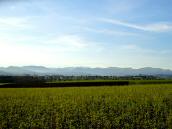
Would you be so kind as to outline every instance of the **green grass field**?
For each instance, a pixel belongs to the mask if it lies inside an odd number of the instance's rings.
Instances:
[[[103,87],[84,87],[62,88],[27,88],[9,89],[5,88],[0,89],[0,129],[19,129],[17,128],[26,129],[62,129],[66,128],[77,129],[81,128],[83,129],[94,128],[104,129],[102,128],[111,129],[109,128],[118,129],[127,128],[136,129],[140,128],[159,129],[172,129],[172,84],[150,84],[148,85],[118,86],[112,87],[105,86]]]
[[[70,83],[85,82],[117,82],[128,81],[130,85],[131,84],[172,84],[172,80],[171,79],[167,80],[166,79],[162,80],[123,80],[119,79],[121,80],[72,80],[68,81],[70,80],[64,81],[51,81],[46,83]]]

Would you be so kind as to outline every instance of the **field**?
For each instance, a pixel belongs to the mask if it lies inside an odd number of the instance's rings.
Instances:
[[[81,87],[59,88],[17,88],[19,89],[11,88],[0,88],[0,129],[17,129],[19,128],[24,129],[28,128],[29,129],[62,129],[66,128],[77,129],[97,128],[102,129],[102,128],[111,129],[109,128],[117,129],[128,128],[135,129],[142,128],[159,129],[163,129],[172,128],[172,84],[151,84],[145,85],[137,84],[139,85],[123,86],[117,86],[113,87],[108,86],[96,87]]]

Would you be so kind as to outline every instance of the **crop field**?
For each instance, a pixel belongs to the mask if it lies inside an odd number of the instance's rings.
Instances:
[[[147,128],[152,129],[172,129],[172,84],[149,84],[145,85],[139,84],[128,86],[119,86],[111,87],[113,86],[91,87],[79,87],[57,88],[17,88],[19,89],[11,88],[0,88],[0,129],[69,129],[80,129],[78,128],[86,129],[90,128],[95,129],[95,128],[104,129],[120,129],[125,128],[136,129],[140,128],[145,129]]]

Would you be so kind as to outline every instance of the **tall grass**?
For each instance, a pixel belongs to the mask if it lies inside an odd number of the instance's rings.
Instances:
[[[128,128],[134,129],[143,128],[152,128],[163,129],[172,128],[172,85],[168,84],[162,84],[158,85],[150,85],[140,86],[142,85],[127,86],[119,87],[121,86],[111,87],[96,87],[58,88],[47,88],[43,89],[39,88],[29,89],[0,89],[0,129],[16,129],[20,128],[23,129],[28,128],[32,129],[36,128],[45,129],[62,129],[66,128],[77,129],[100,128],[98,129],[107,128],[107,129],[114,128],[112,129],[119,128],[117,129]]]

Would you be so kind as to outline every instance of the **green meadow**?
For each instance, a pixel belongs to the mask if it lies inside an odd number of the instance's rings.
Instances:
[[[125,86],[117,86],[87,87],[54,88],[0,88],[0,129],[69,129],[86,129],[90,128],[94,129],[96,128],[103,129],[136,129],[140,128],[145,129],[147,128],[152,129],[168,129],[172,128],[172,84],[149,84],[145,85],[139,84],[135,85]]]

